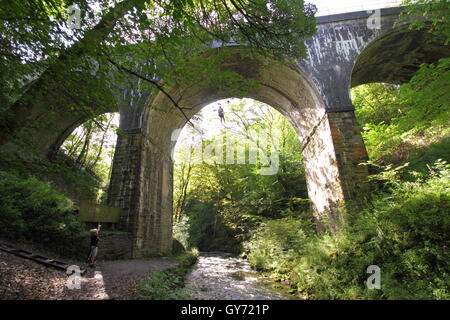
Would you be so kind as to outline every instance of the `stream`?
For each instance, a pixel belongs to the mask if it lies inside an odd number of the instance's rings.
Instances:
[[[287,289],[275,284],[267,279],[263,278],[250,268],[249,263],[245,260],[223,252],[201,252],[197,263],[187,277],[185,284],[185,290],[193,299],[210,300],[286,300],[294,298],[287,291]]]

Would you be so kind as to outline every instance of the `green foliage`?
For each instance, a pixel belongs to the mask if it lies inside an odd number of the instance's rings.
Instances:
[[[409,82],[399,86],[383,84],[370,84],[357,87],[352,89],[353,102],[356,108],[355,112],[359,123],[363,130],[363,137],[368,149],[370,159],[374,162],[385,164],[393,163],[398,164],[405,161],[409,154],[419,151],[446,138],[450,132],[448,120],[450,116],[450,58],[444,58],[432,64],[423,64]],[[435,43],[445,45],[450,39],[449,29],[450,11],[449,1],[444,0],[408,0],[403,2],[407,6],[399,18],[399,22],[408,21],[411,29],[421,30],[428,33],[429,39]],[[430,159],[433,163],[437,158]]]
[[[436,126],[448,123],[448,116],[450,113],[450,94],[448,88],[450,81],[450,58],[446,58],[438,61],[437,63],[428,65],[422,65],[413,78],[406,84],[400,87],[401,101],[402,110],[405,110],[405,117],[399,118],[399,125],[406,130],[411,128],[412,125],[422,125],[418,129],[423,129],[429,126]]]
[[[404,0],[402,5],[406,6],[406,9],[402,11],[399,20],[402,21],[406,21],[410,22],[409,28],[418,30],[426,28],[434,35],[434,40],[442,41],[443,44],[447,45],[450,40],[450,6],[447,0]],[[418,17],[412,21],[411,21],[410,17]]]
[[[81,224],[71,212],[72,206],[71,202],[52,187],[49,183],[43,182],[34,177],[25,179],[19,175],[13,172],[0,171],[0,233],[2,237],[13,239],[23,239],[35,242],[49,247],[54,251],[58,251],[67,254],[72,246],[72,237],[78,235],[81,230]]]
[[[389,124],[391,123],[392,118],[396,117],[400,114],[397,108],[393,107],[398,99],[399,93],[398,86],[389,84],[379,83],[374,83],[369,85],[363,85],[352,89],[352,103],[356,106],[355,113],[359,123],[361,125],[368,123],[378,125],[382,123]]]
[[[188,248],[189,246],[188,242],[189,234],[189,223],[188,219],[190,219],[186,216],[183,216],[179,221],[175,221],[173,225],[173,236],[174,240],[179,241],[184,248]]]
[[[431,144],[426,148],[418,148],[412,151],[405,160],[411,164],[409,168],[413,171],[422,172],[426,172],[430,163],[436,162],[436,159],[443,159],[450,160],[450,137],[446,137],[439,140]],[[438,133],[435,135],[439,137]]]
[[[203,251],[210,251],[219,250],[227,252],[239,252],[240,248],[239,243],[235,237],[236,235],[236,230],[234,230],[227,224],[222,215],[218,213],[213,203],[206,203],[194,200],[191,200],[186,208],[189,227],[187,231],[188,236],[187,241],[188,247],[197,247]]]
[[[257,268],[271,271],[281,278],[287,278],[297,293],[316,299],[450,299],[450,275],[448,270],[450,235],[450,165],[442,161],[437,161],[427,175],[416,175],[416,181],[412,182],[398,181],[395,174],[387,173],[382,175],[383,181],[389,184],[391,192],[380,194],[368,209],[350,213],[352,222],[337,236],[333,237],[325,234],[317,235],[311,234],[311,226],[303,220],[290,218],[266,222],[246,245],[247,254],[251,263]],[[365,283],[369,276],[366,272],[369,265],[378,265],[381,269],[381,290],[368,290]]]
[[[118,114],[111,113],[101,115],[87,121],[73,131],[61,146],[58,156],[61,159],[69,166],[78,172],[85,171],[98,180],[101,188],[98,193],[100,198],[105,195],[107,190],[110,176],[114,150],[117,138],[116,134],[118,122]]]
[[[193,249],[193,250],[186,252],[175,257],[177,261],[178,265],[164,270],[154,272],[145,280],[140,284],[138,292],[143,299],[156,300],[180,300],[191,299],[183,290],[184,281],[187,274],[192,267],[197,262],[199,254],[197,250]]]
[[[52,162],[46,160],[36,159],[23,159],[3,152],[0,156],[0,167],[12,171],[16,172],[25,179],[31,177],[35,177],[40,180],[49,182],[62,193],[69,198],[75,200],[83,199],[96,200],[102,185],[101,179],[89,172],[78,167],[62,153]]]
[[[235,99],[227,102],[226,124],[213,139],[204,139],[197,145],[204,146],[216,145],[223,150],[224,160],[214,154],[212,159],[202,159],[196,152],[192,137],[205,129],[202,125],[205,120],[202,112],[194,121],[197,131],[191,130],[187,144],[181,136],[179,143],[185,143],[185,147],[177,150],[175,166],[174,201],[175,213],[174,220],[183,222],[176,229],[178,239],[185,239],[187,245],[197,247],[204,251],[217,250],[236,252],[240,251],[240,243],[248,237],[251,230],[265,218],[275,218],[295,215],[300,211],[309,207],[305,177],[297,134],[287,120],[279,113],[268,106],[253,100],[245,99],[239,100]],[[231,151],[227,148],[232,148],[232,153],[236,156],[240,150],[246,150],[246,163],[227,163],[226,156]],[[268,168],[267,158],[269,152],[275,154],[278,160],[273,174],[261,175],[262,169]],[[270,142],[270,146],[265,150],[255,143],[257,136]],[[258,154],[258,161],[250,164],[249,153]],[[183,224],[184,232],[180,231]]]
[[[371,160],[382,164],[403,162],[414,149],[422,149],[446,137],[450,132],[448,121],[450,114],[450,91],[448,87],[450,80],[450,58],[445,58],[434,64],[428,65],[423,65],[411,80],[397,89],[383,84],[373,84],[365,85],[352,89],[353,101],[356,108],[356,115],[359,123],[363,130],[362,134]]]
[[[245,249],[248,253],[247,258],[250,263],[257,269],[261,270],[265,269],[274,271],[279,274],[287,273],[292,265],[295,254],[299,254],[305,250],[305,246],[309,237],[313,236],[314,230],[312,224],[309,219],[304,219],[288,217],[269,221],[262,223],[253,235],[250,241],[246,242]],[[267,260],[268,257],[276,257],[276,259]]]

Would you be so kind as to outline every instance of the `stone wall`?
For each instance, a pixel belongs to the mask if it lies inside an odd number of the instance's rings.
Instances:
[[[142,134],[140,132],[125,132],[118,135],[116,147],[113,161],[111,179],[108,194],[108,204],[120,208],[121,211],[119,225],[120,230],[131,232],[131,226],[133,225],[134,213],[136,209],[136,205],[139,199],[139,185],[137,184],[141,167],[140,158],[140,151],[142,147]]]
[[[152,144],[148,138],[140,132],[129,132],[119,136],[113,163],[112,176],[108,197],[109,205],[120,207],[121,212],[119,229],[131,233],[133,239],[132,246],[133,258],[138,258],[171,253],[172,247],[172,163],[164,153]]]
[[[78,217],[81,221],[85,222],[104,223],[110,223],[114,224],[118,223],[120,216],[120,209],[116,207],[104,205],[105,204],[99,204],[89,201],[80,201],[78,205],[79,207],[79,212]]]
[[[144,139],[141,152],[141,161],[142,169],[139,175],[139,190],[140,198],[138,207],[135,213],[136,219],[133,228],[133,233],[135,236],[133,246],[133,257],[139,258],[149,256],[169,254],[172,249],[172,203],[173,165],[167,154],[152,143],[148,139]]]
[[[331,137],[333,142],[341,184],[343,191],[343,195],[346,202],[351,203],[357,201],[365,201],[366,197],[370,196],[369,192],[370,188],[367,180],[368,172],[367,166],[361,164],[368,161],[368,155],[353,111],[345,112],[328,112],[328,120],[331,132]]]
[[[337,167],[337,160],[335,154],[333,142],[330,138],[330,126],[328,120],[328,116],[326,112],[322,118],[316,126],[312,128],[308,137],[302,146],[306,178],[308,190],[308,195],[311,201],[315,218],[319,231],[329,228],[336,225],[335,217],[333,214],[333,208],[338,207],[344,203],[343,192]]]

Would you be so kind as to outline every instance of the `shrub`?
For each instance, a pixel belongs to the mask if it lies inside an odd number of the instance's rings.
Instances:
[[[193,250],[180,254],[175,257],[178,263],[175,267],[170,268],[154,272],[145,280],[141,284],[138,289],[138,292],[142,298],[152,300],[176,300],[189,299],[190,297],[183,291],[184,281],[190,269],[198,260],[199,252],[195,248]]]
[[[217,250],[229,252],[239,252],[240,246],[239,241],[235,238],[236,232],[230,226],[224,218],[222,213],[217,211],[217,210],[213,203],[207,202],[202,202],[197,200],[193,200],[187,205],[185,210],[188,218],[187,223],[188,226],[187,231],[189,235],[187,242],[188,247],[196,247],[203,251],[213,251]]]
[[[265,223],[249,242],[245,245],[250,262],[255,268],[269,270],[281,278],[288,278],[294,290],[311,298],[324,299],[450,299],[450,277],[447,264],[450,259],[449,243],[450,225],[450,165],[438,160],[427,175],[416,174],[417,180],[413,182],[395,181],[395,175],[387,173],[382,175],[385,180],[389,175],[393,179],[386,182],[390,188],[388,193],[381,194],[373,202],[371,207],[361,211],[350,212],[351,221],[338,236],[331,236],[326,234],[314,235],[309,225],[298,218],[281,219]],[[381,269],[381,290],[370,290],[366,288],[367,267],[371,265],[378,265]]]
[[[6,171],[15,173],[25,179],[33,177],[42,181],[46,181],[51,182],[54,187],[61,193],[70,198],[75,200],[84,199],[90,199],[95,201],[101,187],[101,181],[86,170],[78,168],[74,164],[67,160],[67,156],[59,155],[54,161],[50,161],[42,159],[25,159],[13,154],[5,153],[0,153],[0,168]]]
[[[43,182],[33,177],[25,179],[16,173],[12,172],[0,171],[0,233],[2,237],[13,239],[21,238],[48,246],[55,250],[67,253],[67,248],[72,246],[70,238],[80,233],[81,228],[81,223],[71,213],[72,205],[70,201],[54,189],[49,183]]]

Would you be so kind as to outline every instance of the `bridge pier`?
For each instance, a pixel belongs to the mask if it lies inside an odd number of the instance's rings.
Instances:
[[[368,160],[366,149],[353,111],[343,111],[335,112],[327,111],[316,126],[311,130],[302,147],[309,195],[319,231],[328,230],[335,233],[343,216],[337,211],[342,207],[357,203],[366,196],[369,189],[367,181],[367,167],[360,164]]]
[[[157,149],[140,130],[126,132],[118,136],[108,196],[108,204],[121,208],[120,230],[130,232],[133,238],[132,249],[132,258],[138,258],[168,254],[172,251],[172,184],[173,166],[171,160],[162,151]]]

